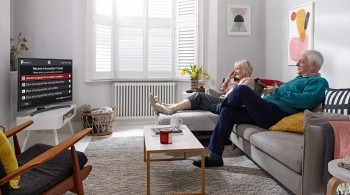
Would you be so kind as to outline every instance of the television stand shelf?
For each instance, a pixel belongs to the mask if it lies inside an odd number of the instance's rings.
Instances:
[[[30,133],[30,131],[37,130],[53,130],[54,138],[56,146],[59,143],[57,134],[57,130],[61,128],[67,123],[69,124],[70,130],[73,135],[73,128],[71,123],[71,119],[75,116],[76,112],[76,105],[71,105],[68,107],[66,107],[47,111],[35,114],[36,115],[31,116],[31,112],[26,113],[17,117],[16,118],[16,124],[18,125],[24,122],[31,120],[35,121],[34,122],[33,124],[25,129],[26,133],[21,150],[23,152],[27,143]]]

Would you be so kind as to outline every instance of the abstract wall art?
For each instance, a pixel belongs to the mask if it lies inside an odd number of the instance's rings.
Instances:
[[[251,35],[251,5],[245,5],[227,4],[227,35],[247,35],[247,36]]]
[[[297,62],[301,57],[302,52],[309,49],[313,49],[314,25],[314,2],[307,4],[293,8],[289,10],[288,22],[289,26],[288,47],[288,65],[296,65]]]

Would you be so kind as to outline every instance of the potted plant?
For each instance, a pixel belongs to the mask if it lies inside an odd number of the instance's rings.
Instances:
[[[16,39],[10,38],[11,47],[10,50],[10,71],[17,71],[17,67],[16,60],[18,55],[23,51],[28,51],[29,49],[27,45],[27,40],[23,35],[22,33],[19,33]]]
[[[197,91],[199,77],[202,76],[204,76],[205,79],[210,80],[210,75],[203,71],[203,66],[198,66],[195,64],[191,65],[189,66],[191,67],[181,69],[180,72],[180,73],[183,77],[186,73],[190,75],[191,81],[191,89],[195,91]]]

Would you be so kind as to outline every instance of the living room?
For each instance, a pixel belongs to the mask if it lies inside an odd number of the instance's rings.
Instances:
[[[9,50],[11,37],[15,37],[22,32],[28,40],[29,51],[22,53],[20,57],[73,59],[73,66],[74,80],[73,85],[74,91],[72,103],[79,107],[84,104],[89,104],[93,107],[113,106],[114,100],[113,83],[119,79],[92,80],[88,77],[90,65],[87,36],[87,19],[88,1],[82,0],[71,1],[67,0],[58,1],[50,0],[46,1],[32,0],[5,0],[0,2],[0,19],[1,23],[0,34],[0,63],[0,84],[2,91],[0,95],[0,124],[8,128],[14,126],[15,116],[19,115],[13,105],[11,97],[12,90],[10,86],[10,61]],[[251,61],[254,67],[253,77],[274,79],[282,81],[288,81],[296,76],[296,66],[288,66],[288,11],[292,8],[312,2],[306,0],[286,1],[263,0],[259,1],[227,0],[212,0],[208,1],[201,1],[202,24],[201,28],[202,54],[198,62],[204,66],[204,70],[209,73],[212,79],[208,81],[204,80],[205,88],[218,88],[222,80],[231,69],[234,62],[243,59],[247,59]],[[331,88],[347,88],[350,80],[347,74],[350,69],[347,65],[350,61],[348,57],[350,41],[347,37],[350,32],[350,27],[346,26],[350,20],[350,14],[348,10],[350,2],[339,0],[330,2],[324,1],[316,1],[314,12],[314,37],[313,48],[322,52],[325,62],[321,72],[322,76],[326,78]],[[251,34],[247,36],[233,36],[226,33],[227,26],[226,22],[227,4],[251,5]],[[177,78],[164,78],[163,81],[176,81],[176,101],[182,100],[182,92],[189,88],[190,84],[189,79]],[[75,117],[74,121],[79,125],[79,118]],[[133,81],[133,78],[129,78],[125,81]],[[134,79],[140,81],[140,78]]]

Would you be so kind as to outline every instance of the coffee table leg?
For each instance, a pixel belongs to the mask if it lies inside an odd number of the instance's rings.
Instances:
[[[201,173],[202,179],[201,177],[202,183],[202,194],[205,194],[205,149],[203,149],[201,153]]]
[[[145,136],[144,138],[144,162],[146,162],[146,150],[145,147],[146,149],[145,140]]]
[[[342,183],[344,183],[344,182],[335,177],[333,177],[328,181],[327,186],[327,193],[325,194],[330,195],[337,194],[336,191],[337,187]]]
[[[150,154],[151,153],[147,152],[146,163],[147,161],[147,195],[150,195]]]

